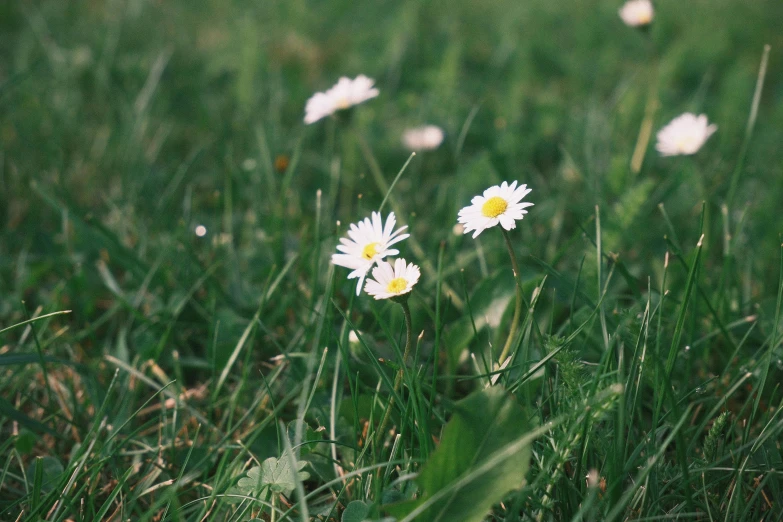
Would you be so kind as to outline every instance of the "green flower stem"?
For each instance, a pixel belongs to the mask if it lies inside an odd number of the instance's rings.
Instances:
[[[504,228],[500,227],[506,243],[511,260],[516,286],[516,301],[514,314],[508,337],[500,356],[498,364],[502,365],[508,355],[517,331],[522,310],[523,301],[521,276],[517,260],[510,238],[509,233]]]
[[[405,320],[406,330],[406,342],[399,370],[395,378],[394,387],[394,392],[390,397],[389,403],[377,433],[376,443],[380,444],[382,440],[384,432],[394,405],[394,398],[400,389],[404,373],[413,343],[412,321],[410,309],[407,300],[408,294],[403,294],[398,301],[402,307]]]

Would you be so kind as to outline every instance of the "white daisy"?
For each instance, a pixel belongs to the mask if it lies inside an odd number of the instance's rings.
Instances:
[[[394,213],[390,213],[384,226],[379,212],[373,212],[370,218],[366,218],[357,224],[351,224],[348,231],[348,238],[341,238],[337,250],[343,253],[333,254],[331,259],[333,264],[354,270],[348,275],[348,279],[359,278],[356,290],[356,296],[360,293],[365,276],[372,266],[388,255],[396,255],[400,252],[395,249],[389,249],[390,246],[409,237],[410,234],[401,234],[408,226],[403,226],[394,231],[396,220]]]
[[[652,21],[654,16],[654,10],[650,0],[629,0],[623,5],[619,11],[619,15],[625,24],[632,27],[640,27],[649,25]]]
[[[674,119],[657,133],[657,139],[656,150],[663,156],[690,155],[697,152],[717,129],[717,125],[708,123],[707,116],[703,114],[698,116],[691,113],[684,113]]]
[[[365,291],[377,300],[397,297],[409,293],[420,278],[420,270],[418,266],[412,263],[406,263],[406,259],[399,258],[395,260],[393,268],[389,262],[383,261],[378,264],[373,270],[372,275],[374,279],[369,279],[365,286]]]
[[[533,203],[520,201],[532,191],[523,184],[516,188],[517,180],[510,185],[506,181],[500,185],[491,187],[484,191],[483,195],[474,197],[471,201],[471,205],[463,208],[459,212],[458,222],[464,225],[463,233],[474,231],[473,238],[477,237],[481,232],[500,223],[505,230],[510,230],[516,227],[515,221],[521,219],[527,212],[525,208],[533,205]]]
[[[338,110],[347,109],[379,95],[379,90],[373,87],[374,81],[363,74],[352,80],[346,77],[341,77],[336,84],[325,92],[317,92],[306,102],[304,122],[310,124],[332,114]]]
[[[444,134],[442,129],[434,125],[427,125],[421,127],[413,128],[405,130],[402,136],[403,145],[408,149],[412,151],[434,150],[440,146],[444,138]]]

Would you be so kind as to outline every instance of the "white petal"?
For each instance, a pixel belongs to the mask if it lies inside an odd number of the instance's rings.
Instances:
[[[387,218],[385,226],[383,230],[383,237],[390,237],[396,223],[396,217],[392,211]]]
[[[500,223],[502,227],[506,230],[510,230],[516,228],[515,220],[505,215],[501,215],[503,216],[500,216]]]
[[[364,282],[366,275],[366,271],[359,279],[357,283],[356,291],[356,295],[359,296],[361,292],[363,282]]]

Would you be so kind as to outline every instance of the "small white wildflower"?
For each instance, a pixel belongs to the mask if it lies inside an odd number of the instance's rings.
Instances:
[[[365,291],[377,300],[397,297],[409,293],[420,278],[420,270],[418,266],[412,263],[406,263],[406,259],[399,258],[395,260],[393,268],[389,262],[383,261],[378,264],[373,270],[372,275],[373,279],[369,279],[365,286]]]
[[[597,469],[594,468],[589,470],[588,474],[585,476],[588,487],[593,488],[599,486],[600,480],[599,474]]]
[[[195,227],[195,234],[199,237],[204,237],[207,233],[207,228],[203,225],[199,225]]]
[[[652,21],[654,17],[654,10],[650,0],[629,0],[619,9],[619,14],[624,23],[631,27],[640,27],[649,25]]]
[[[403,226],[394,231],[396,220],[394,213],[390,213],[384,226],[380,213],[374,211],[370,218],[366,218],[357,224],[351,224],[348,231],[348,238],[341,238],[337,250],[342,253],[333,254],[331,259],[333,264],[354,270],[348,275],[348,279],[359,278],[356,291],[356,296],[360,293],[365,276],[372,266],[388,255],[398,255],[398,250],[388,248],[394,244],[407,238],[409,234],[402,233],[408,226]]]
[[[379,95],[379,90],[373,87],[374,81],[363,74],[352,80],[347,77],[341,77],[333,87],[324,92],[316,92],[306,103],[304,120],[305,124],[313,123],[340,110],[349,108]]]
[[[663,156],[690,155],[697,152],[717,129],[716,124],[708,124],[707,116],[703,114],[698,116],[691,113],[684,113],[674,119],[657,133],[657,139],[656,150]]]
[[[426,125],[421,127],[413,128],[405,130],[402,136],[402,142],[405,147],[412,151],[436,150],[443,142],[444,136],[443,130],[439,127],[434,125]]]
[[[93,56],[93,52],[89,47],[85,46],[81,46],[74,48],[71,52],[71,61],[72,65],[76,68],[83,68],[91,65],[94,61]]]
[[[254,170],[257,166],[257,161],[253,158],[246,158],[242,163],[242,169],[246,171],[250,171]]]
[[[510,185],[504,181],[500,186],[496,185],[485,190],[481,196],[475,196],[471,201],[471,205],[465,207],[459,211],[458,222],[464,224],[464,233],[474,231],[472,238],[477,237],[484,230],[499,224],[506,230],[510,230],[516,228],[515,221],[522,219],[527,212],[525,208],[533,205],[533,203],[520,201],[532,191],[524,184],[517,187],[517,180]]]

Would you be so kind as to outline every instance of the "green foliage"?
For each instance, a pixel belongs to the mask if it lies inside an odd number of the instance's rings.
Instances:
[[[61,462],[55,457],[47,456],[37,458],[31,462],[27,469],[26,474],[29,487],[37,486],[42,492],[47,493],[56,488],[64,472],[64,468]],[[37,479],[41,481],[36,484]]]
[[[502,270],[488,277],[481,282],[469,297],[471,313],[453,323],[445,333],[445,344],[447,348],[447,355],[452,363],[456,363],[462,353],[476,338],[476,333],[481,338],[487,327],[495,331],[499,330],[503,315],[509,307],[513,308],[513,274],[508,270]],[[486,343],[473,343],[473,346],[481,346]]]
[[[341,522],[363,522],[370,515],[370,507],[362,501],[357,500],[349,503],[344,510],[341,518]]]
[[[528,428],[525,413],[516,400],[500,387],[491,387],[472,394],[456,404],[452,417],[445,427],[440,445],[423,467],[416,481],[424,493],[415,501],[385,507],[392,515],[402,517],[416,511],[416,520],[462,520],[466,522],[483,520],[493,504],[502,499],[509,490],[523,486],[530,459],[530,440],[526,437]]]
[[[563,348],[558,351],[554,357],[557,368],[557,375],[565,391],[571,399],[575,400],[582,395],[582,387],[589,382],[589,377],[584,367],[584,363],[579,359],[579,354],[575,349]],[[558,337],[548,337],[545,341],[545,349],[546,353],[551,353],[562,346],[565,340]]]
[[[238,488],[246,494],[256,496],[268,489],[271,493],[289,496],[296,486],[296,481],[303,481],[309,478],[309,473],[301,470],[307,465],[307,461],[297,461],[295,472],[291,466],[291,458],[285,453],[281,458],[271,457],[263,461],[261,466],[255,466],[248,470],[246,477],[239,480]]]
[[[354,2],[169,0],[0,1],[0,520],[268,521],[339,520],[344,506],[372,521],[385,505],[416,506],[430,498],[446,514],[477,492],[495,488],[468,509],[489,522],[533,520],[772,520],[782,504],[780,316],[783,130],[780,0],[655,2],[655,22],[646,33],[622,25],[615,2],[527,0]],[[412,237],[394,247],[423,270],[410,299],[416,343],[407,366],[397,358],[406,332],[398,306],[355,295],[355,282],[329,259],[348,227],[384,202]],[[504,243],[496,228],[474,239],[454,229],[458,210],[489,186],[504,180],[528,184],[534,206],[509,234],[519,259],[526,307],[511,361],[501,371],[494,366],[509,329],[515,288]],[[360,72],[374,78],[381,95],[346,114],[304,126],[303,107],[313,93]],[[719,128],[696,155],[662,158],[655,149],[656,131],[684,111],[706,114]],[[404,128],[434,123],[446,131],[441,148],[416,154],[391,191],[386,190],[410,154],[399,142]],[[510,442],[532,433],[528,473],[492,461]],[[746,134],[764,44],[772,45],[752,133]],[[505,422],[525,422],[518,433],[489,421],[492,405],[518,412]],[[467,450],[484,428],[495,443],[485,451]],[[493,381],[509,390],[502,400],[485,390]],[[297,464],[291,466],[285,437],[296,443]],[[366,343],[349,343],[351,329],[360,331]],[[392,394],[396,372],[403,368],[401,386]],[[377,433],[388,408],[388,430]]]
[[[717,455],[719,444],[723,436],[723,432],[728,421],[729,416],[729,412],[725,411],[716,418],[705,439],[703,445],[703,453],[705,462],[710,463],[714,462]]]
[[[307,423],[304,423],[302,428],[301,439],[301,445],[299,448],[299,453],[300,457],[304,457],[320,448],[318,443],[323,440],[323,427],[315,430]],[[290,440],[294,440],[296,431],[296,426],[297,422],[293,421],[288,424],[287,429],[287,434]]]
[[[611,225],[606,232],[605,245],[607,251],[616,251],[621,246],[620,241],[623,234],[634,229],[634,222],[638,216],[646,216],[654,209],[654,202],[649,198],[657,183],[651,179],[645,179],[634,185],[623,190],[611,210]]]

